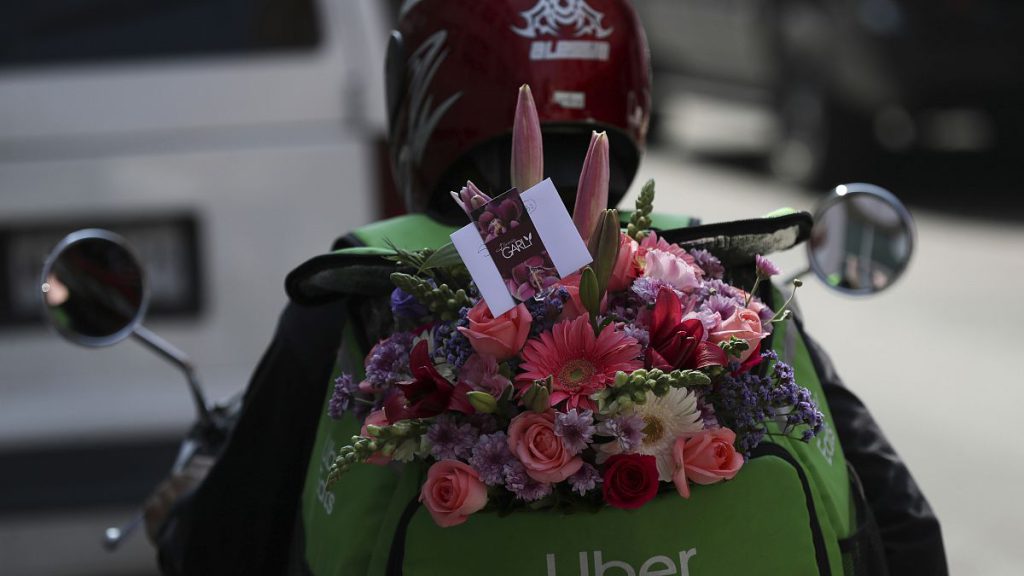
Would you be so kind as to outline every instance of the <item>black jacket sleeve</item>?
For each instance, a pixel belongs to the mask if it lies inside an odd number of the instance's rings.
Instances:
[[[179,501],[159,535],[159,559],[162,572],[172,575],[285,574],[301,492],[327,385],[339,345],[345,314],[344,301],[313,307],[289,304],[280,318],[278,328],[249,385],[239,419],[219,459],[203,483],[193,493]]]
[[[819,345],[804,334],[825,393],[845,456],[860,478],[868,504],[878,525],[890,574],[946,575],[948,571],[940,526],[937,518],[907,467],[899,457],[866,407],[843,383],[828,357]]]

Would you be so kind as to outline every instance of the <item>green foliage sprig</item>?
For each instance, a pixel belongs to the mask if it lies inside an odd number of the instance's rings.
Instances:
[[[650,370],[640,369],[631,373],[617,372],[613,384],[590,397],[598,403],[598,410],[605,414],[612,414],[628,408],[635,404],[644,404],[647,399],[647,393],[652,392],[659,397],[666,395],[673,388],[688,388],[709,386],[711,382],[709,375],[697,370],[675,370],[668,372],[655,368]]]
[[[328,489],[346,472],[354,465],[363,463],[375,453],[379,452],[397,461],[410,461],[420,446],[422,437],[426,432],[430,421],[421,419],[411,419],[397,422],[393,425],[383,426],[367,425],[367,436],[353,436],[350,444],[340,448],[329,471],[326,483]]]
[[[650,215],[653,210],[653,204],[655,193],[655,181],[652,178],[645,183],[635,204],[635,210],[632,214],[629,222],[627,226],[627,235],[637,241],[641,241],[647,234],[652,223]]]
[[[472,301],[463,289],[453,290],[446,284],[439,284],[435,287],[426,279],[416,276],[395,271],[390,277],[395,286],[410,294],[429,309],[438,319],[445,321],[454,321],[458,319],[460,309],[464,307],[472,307]]]

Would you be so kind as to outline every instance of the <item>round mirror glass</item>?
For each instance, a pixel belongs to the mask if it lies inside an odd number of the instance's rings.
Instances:
[[[834,188],[816,213],[808,249],[812,270],[829,286],[846,294],[864,295],[876,293],[892,285],[908,267],[913,250],[915,232],[912,218],[905,206],[888,190],[869,184],[847,184]]]
[[[120,236],[104,230],[83,230],[71,234],[59,243],[45,263],[41,283],[42,301],[47,318],[61,334],[76,343],[91,346],[103,346],[113,344],[127,337],[141,321],[148,303],[148,297],[142,268],[138,260]]]

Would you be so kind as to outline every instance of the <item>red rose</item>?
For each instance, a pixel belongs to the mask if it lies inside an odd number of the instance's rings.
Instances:
[[[612,506],[623,509],[637,509],[656,496],[658,489],[659,475],[655,457],[650,455],[628,454],[618,454],[610,457],[606,462],[606,466],[603,477],[603,493],[605,501]]]

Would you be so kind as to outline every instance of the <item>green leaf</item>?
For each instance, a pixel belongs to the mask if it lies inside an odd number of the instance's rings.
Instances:
[[[580,285],[580,296],[583,304],[594,319],[600,313],[600,295],[597,277],[593,269],[588,266],[584,270],[581,276]]]
[[[425,260],[420,266],[420,270],[424,270],[447,267],[462,266],[463,262],[453,243],[449,242],[438,249]]]

